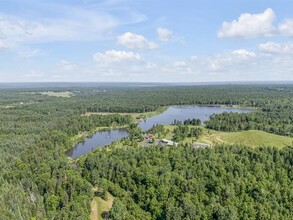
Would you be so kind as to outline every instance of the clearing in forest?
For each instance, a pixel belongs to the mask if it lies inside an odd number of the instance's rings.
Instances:
[[[103,218],[102,216],[109,212],[111,210],[114,199],[114,197],[108,192],[106,192],[105,195],[105,200],[102,198],[98,196],[95,196],[92,201],[91,206],[91,214],[90,219],[93,220],[102,220]]]
[[[70,98],[71,96],[75,96],[74,95],[73,93],[68,91],[63,92],[59,92],[50,91],[46,92],[41,92],[42,95],[55,97]]]
[[[234,132],[228,132],[218,131],[207,129],[203,127],[204,134],[197,140],[193,138],[187,138],[182,142],[188,143],[195,142],[199,142],[206,143],[211,145],[224,143],[231,144],[240,144],[253,147],[268,146],[272,146],[280,148],[288,146],[292,146],[293,141],[293,137],[284,136],[273,134],[266,132],[257,130],[253,130]],[[176,126],[166,125],[165,128],[169,130],[169,131],[166,137],[171,140],[173,136],[173,131]]]
[[[210,135],[206,135],[201,139],[206,139],[211,141],[215,141],[217,143],[241,144],[253,147],[266,146],[272,146],[280,148],[288,146],[291,146],[293,142],[293,138],[291,137],[277,135],[269,133],[263,131],[253,130],[248,130],[250,131],[232,132],[221,132],[213,131]]]

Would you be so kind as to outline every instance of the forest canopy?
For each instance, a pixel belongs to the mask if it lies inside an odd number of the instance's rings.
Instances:
[[[90,203],[93,197],[92,188],[97,185],[106,187],[117,199],[113,205],[113,210],[123,210],[129,218],[169,219],[192,218],[196,216],[219,218],[252,217],[261,219],[274,218],[287,218],[292,212],[292,177],[291,173],[292,163],[292,155],[291,148],[278,149],[272,148],[250,148],[242,146],[221,146],[210,149],[195,150],[189,146],[165,148],[158,146],[140,148],[135,140],[128,140],[120,150],[113,146],[113,151],[100,150],[78,159],[79,164],[66,157],[65,152],[76,143],[75,136],[83,132],[111,126],[128,126],[134,122],[131,116],[125,114],[93,115],[85,117],[85,113],[107,112],[114,113],[139,113],[155,111],[164,106],[177,105],[219,105],[243,107],[253,109],[254,113],[244,114],[225,113],[213,116],[206,126],[213,129],[227,131],[258,129],[281,135],[292,136],[293,92],[293,85],[240,85],[236,86],[172,86],[150,87],[122,87],[102,86],[98,88],[88,87],[5,89],[0,89],[0,219],[89,219]],[[179,139],[185,135],[196,136],[200,134],[200,129],[187,131],[180,127],[176,132]],[[71,97],[55,97],[41,94],[48,91],[59,92],[70,92]],[[197,124],[200,122],[190,121],[185,124]],[[137,138],[135,127],[132,138]]]

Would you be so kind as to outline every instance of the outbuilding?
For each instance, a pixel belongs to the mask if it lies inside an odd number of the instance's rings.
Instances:
[[[177,146],[177,143],[166,139],[162,139],[161,142],[162,143],[168,146],[175,146],[173,145]]]
[[[208,144],[196,142],[195,142],[191,144],[194,146],[192,147],[197,148],[206,148],[211,146]]]

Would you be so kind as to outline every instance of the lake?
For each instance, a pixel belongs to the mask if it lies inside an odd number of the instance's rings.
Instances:
[[[99,146],[103,147],[110,144],[115,141],[121,140],[123,137],[127,137],[129,133],[128,133],[127,129],[112,129],[114,130],[100,131],[96,132],[93,136],[86,138],[86,140],[77,144],[74,148],[72,148],[66,152],[66,155],[71,157],[72,158],[76,158],[91,151]]]
[[[243,113],[250,112],[250,110],[231,108],[216,107],[196,106],[171,106],[173,107],[169,107],[166,111],[161,114],[148,118],[144,121],[139,123],[139,126],[143,129],[141,130],[145,131],[153,127],[153,125],[160,124],[165,125],[173,123],[175,119],[180,121],[184,121],[184,120],[196,118],[196,119],[200,119],[202,123],[209,119],[210,115],[222,113],[226,111],[227,112],[232,112]]]
[[[251,110],[232,108],[216,107],[194,106],[170,106],[167,110],[160,114],[152,117],[147,118],[146,120],[139,123],[139,125],[143,131],[146,131],[156,124],[160,124],[164,125],[171,124],[175,120],[183,121],[187,119],[191,119],[195,118],[200,119],[203,123],[209,119],[210,115],[217,114],[225,112],[229,112],[246,113],[251,112]],[[95,133],[92,137],[86,138],[86,140],[77,144],[75,147],[67,151],[66,155],[74,159],[80,156],[89,152],[98,147],[103,147],[121,139],[128,136],[128,131],[125,129],[112,129],[114,130],[103,131],[99,131]]]

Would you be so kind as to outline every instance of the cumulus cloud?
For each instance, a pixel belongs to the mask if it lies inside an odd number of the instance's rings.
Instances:
[[[260,44],[259,47],[260,51],[264,53],[273,54],[279,53],[280,54],[293,54],[293,42],[289,42],[281,44],[273,42],[266,42],[268,43]]]
[[[236,20],[231,21],[233,22],[223,22],[222,26],[218,33],[218,37],[224,38],[225,37],[238,37],[243,38],[260,37],[264,37],[271,36],[274,34],[275,30],[273,23],[275,19],[275,14],[273,10],[269,8],[262,13],[258,14],[253,14],[247,13],[239,15],[241,16]]]
[[[256,54],[253,52],[252,52],[242,49],[238,50],[236,50],[231,53],[234,55],[236,55],[240,57],[245,59],[247,58],[256,57]]]
[[[123,51],[109,50],[102,53],[99,52],[94,54],[93,57],[94,61],[101,63],[105,63],[124,62],[133,62],[142,61],[141,57],[138,53]]]
[[[143,60],[139,54],[133,52],[112,50],[94,54],[93,58],[97,63],[93,66],[89,67],[85,66],[82,72],[78,71],[56,71],[51,74],[49,79],[54,81],[70,79],[86,81],[90,80],[105,81],[131,81],[136,82],[140,81],[151,82],[161,82],[163,78],[167,82],[196,82],[213,81],[264,80],[293,80],[292,76],[293,66],[292,68],[293,56],[286,54],[276,54],[269,56],[265,56],[259,55],[251,51],[243,49],[206,56],[195,56],[191,58],[176,60],[160,60],[153,57],[147,57]],[[65,60],[64,65],[72,63]]]
[[[196,59],[189,59],[190,61],[189,66],[192,70],[192,72],[197,72],[199,75],[195,78],[201,81],[256,81],[279,80],[292,79],[292,74],[293,67],[289,65],[293,60],[291,56],[278,56],[278,54],[271,56],[265,56],[259,55],[251,51],[241,49],[229,52],[225,52],[214,55],[206,56],[197,56]]]
[[[148,41],[144,36],[135,34],[130,32],[127,32],[117,37],[118,39],[118,44],[125,46],[132,49],[154,49],[158,48],[158,45],[156,43]]]
[[[242,49],[241,49],[230,52],[228,52],[217,54],[212,56],[204,57],[199,57],[195,60],[193,60],[194,63],[199,64],[201,65],[203,69],[211,70],[213,71],[217,71],[225,69],[229,69],[231,67],[237,65],[235,66],[241,65],[245,63],[251,62],[252,60],[256,58],[256,54],[253,52]]]
[[[74,63],[67,60],[61,60],[60,63],[63,69],[63,70],[70,71],[75,70],[77,67],[78,66]]]
[[[169,41],[171,39],[172,35],[172,31],[168,30],[170,29],[162,28],[157,28],[157,33],[159,40],[164,41]]]
[[[291,37],[293,37],[293,19],[288,19],[286,20],[282,23],[280,24],[278,28],[280,33],[283,35]]]

